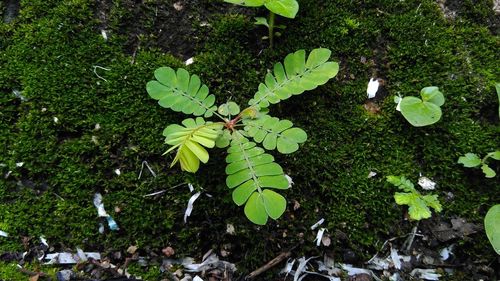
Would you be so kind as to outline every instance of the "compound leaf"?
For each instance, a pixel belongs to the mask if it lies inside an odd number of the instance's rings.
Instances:
[[[274,157],[266,153],[254,143],[242,138],[238,141],[233,141],[228,151],[226,173],[227,174],[226,183],[229,188],[234,189],[232,194],[233,200],[238,206],[245,204],[245,213],[249,220],[257,224],[266,224],[268,217],[275,219],[279,218],[286,208],[286,200],[280,195],[266,188],[281,189],[288,189],[288,182],[280,165],[274,162]]]
[[[319,48],[312,51],[306,61],[305,50],[300,50],[287,56],[284,61],[284,65],[280,63],[275,64],[274,69],[274,74],[268,73],[265,78],[265,83],[259,84],[258,90],[254,97],[249,101],[249,105],[253,106],[255,105],[261,108],[265,108],[272,104],[278,103],[279,101],[287,99],[293,95],[298,95],[307,90],[311,90],[326,83],[330,79],[337,75],[339,68],[338,62],[328,62],[331,52],[326,49]]]
[[[469,167],[467,168],[476,167],[480,165],[481,165],[481,160],[478,156],[477,154],[471,153],[467,153],[463,156],[459,157],[458,162],[459,163],[464,165],[464,167]]]
[[[490,208],[487,213],[484,219],[485,232],[491,244],[498,255],[500,255],[500,203]]]
[[[299,144],[305,142],[307,139],[307,134],[302,129],[293,127],[293,123],[288,120],[279,120],[278,118],[267,115],[264,115],[257,119],[248,119],[244,120],[245,127],[244,128],[249,137],[252,137],[257,143],[262,143],[265,149],[272,150],[277,148],[280,153],[287,154],[295,152],[299,148]]]
[[[155,70],[154,74],[156,79],[148,82],[146,88],[149,95],[154,99],[158,100],[159,106],[169,108],[175,111],[198,116],[204,115],[206,117],[210,117],[216,109],[214,95],[209,95],[209,91],[207,86],[202,83],[197,75],[190,75],[185,69],[180,68],[176,71],[169,67],[162,67]]]
[[[215,141],[223,125],[216,123],[206,123],[204,119],[200,117],[196,119],[186,119],[182,121],[183,126],[175,124],[169,126],[163,131],[163,135],[166,137],[165,142],[166,143],[173,146],[164,153],[168,153],[173,150],[177,149],[176,155],[171,165],[172,166],[179,162],[182,170],[194,173],[199,169],[200,161],[206,163],[209,159],[209,155],[204,147],[211,148],[215,146]]]

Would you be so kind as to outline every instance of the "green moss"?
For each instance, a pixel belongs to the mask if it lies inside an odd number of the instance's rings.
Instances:
[[[319,255],[321,250],[313,245],[315,234],[308,227],[324,216],[329,232],[342,231],[348,239],[333,239],[334,246],[354,249],[361,259],[372,255],[387,238],[407,233],[412,224],[402,222],[405,209],[393,203],[394,188],[384,182],[387,175],[404,175],[415,179],[420,172],[438,182],[438,193],[444,206],[443,219],[458,215],[479,224],[488,206],[500,196],[497,179],[486,180],[479,171],[465,169],[455,162],[465,152],[484,154],[497,148],[498,118],[494,81],[499,81],[497,42],[482,21],[446,22],[434,1],[341,1],[331,2],[303,1],[296,20],[279,19],[288,26],[272,51],[265,49],[264,30],[254,27],[250,16],[225,14],[210,17],[210,27],[198,27],[192,34],[206,34],[195,55],[195,63],[185,68],[200,76],[221,103],[229,98],[241,104],[251,98],[268,70],[288,53],[300,49],[329,48],[342,68],[337,78],[316,90],[271,107],[271,115],[289,119],[308,133],[309,139],[297,154],[275,156],[296,183],[286,194],[289,204],[284,218],[259,228],[246,220],[242,209],[234,205],[224,179],[224,151],[215,149],[208,164],[202,167],[197,175],[182,174],[177,167],[169,168],[170,156],[160,156],[166,149],[161,132],[168,124],[180,122],[184,116],[163,109],[147,96],[144,86],[158,66],[181,67],[181,61],[158,49],[169,50],[155,40],[156,26],[144,18],[142,34],[133,57],[130,51],[131,37],[119,29],[132,15],[125,2],[115,1],[107,18],[110,39],[106,42],[100,34],[101,22],[96,21],[94,1],[38,1],[23,1],[20,17],[12,24],[0,24],[0,164],[0,227],[12,235],[0,241],[1,251],[21,251],[23,247],[18,237],[43,235],[58,247],[82,247],[90,250],[125,249],[132,244],[146,246],[158,252],[166,245],[174,245],[178,256],[199,257],[208,250],[228,243],[233,245],[231,261],[236,262],[241,273],[252,270],[281,251],[299,244],[294,254]],[[446,97],[442,121],[430,127],[414,128],[395,110],[394,95],[418,95],[421,87],[438,85]],[[102,192],[106,209],[120,225],[120,231],[98,234],[99,220],[91,199],[95,192]],[[382,109],[377,115],[367,114],[363,107],[366,100],[366,85],[370,77],[381,77],[386,81],[385,90],[375,101]],[[200,196],[187,223],[183,223],[183,212],[191,195],[185,186],[171,188],[182,182],[190,182],[214,197]],[[466,244],[470,255],[495,256],[489,247],[479,248]],[[147,161],[158,174],[155,178],[146,171],[137,179],[143,161]],[[145,18],[163,5],[149,2],[143,6]],[[148,278],[157,279],[158,270],[152,268],[136,270]],[[146,198],[142,195],[164,189],[168,190],[159,198]],[[237,236],[225,234],[226,222],[236,226]],[[486,236],[477,234],[477,245],[487,245]],[[18,89],[28,100],[23,102],[11,92]],[[302,205],[296,212],[291,207],[294,200]],[[366,177],[371,170],[379,174],[373,178]],[[484,4],[476,12],[483,15]]]

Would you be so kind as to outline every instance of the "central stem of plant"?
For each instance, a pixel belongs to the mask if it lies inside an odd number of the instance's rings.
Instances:
[[[275,14],[271,11],[270,10],[268,25],[269,34],[268,36],[270,44],[270,49],[273,49],[273,44],[274,32],[275,18]]]
[[[235,126],[241,118],[241,115],[239,115],[237,116],[233,119],[225,123],[225,127],[230,130],[233,131],[234,131]]]

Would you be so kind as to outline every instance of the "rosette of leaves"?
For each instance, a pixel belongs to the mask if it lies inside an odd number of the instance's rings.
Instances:
[[[157,100],[159,105],[174,111],[198,116],[194,119],[190,118],[184,120],[181,125],[169,125],[163,132],[167,144],[172,146],[165,153],[176,151],[172,166],[179,162],[182,170],[193,173],[198,170],[201,162],[206,163],[209,159],[209,154],[206,148],[218,147],[227,149],[226,184],[232,191],[233,201],[239,206],[245,205],[244,212],[251,222],[261,225],[267,224],[268,218],[277,219],[283,214],[286,208],[286,199],[276,191],[289,188],[289,184],[280,165],[275,162],[273,156],[265,151],[275,150],[286,155],[294,152],[308,139],[305,131],[296,127],[288,120],[281,120],[268,114],[269,106],[324,84],[338,73],[339,63],[329,61],[332,51],[322,48],[311,50],[309,55],[303,50],[287,55],[283,63],[275,64],[272,72],[266,74],[265,81],[258,86],[258,90],[245,109],[241,110],[239,105],[231,101],[215,106],[215,96],[209,93],[208,87],[202,83],[197,75],[190,75],[185,69],[159,68],[154,72],[155,80],[149,81],[146,86],[147,91],[151,97]],[[214,115],[221,120],[212,123],[204,119]]]
[[[267,37],[263,37],[263,39],[269,39],[270,43],[270,48],[274,47],[273,46],[273,41],[274,35],[280,36],[280,33],[274,31],[275,28],[283,29],[286,27],[282,25],[275,25],[275,14],[279,15],[284,17],[294,19],[299,9],[299,5],[297,0],[223,0],[226,2],[234,4],[239,5],[250,7],[258,7],[265,6],[269,11],[269,15],[267,19],[263,17],[255,17],[255,25],[262,25],[267,27],[269,32]]]
[[[408,213],[411,219],[416,220],[426,219],[431,217],[432,213],[430,208],[434,209],[437,213],[442,211],[442,207],[436,195],[423,195],[418,191],[414,187],[413,183],[404,176],[388,176],[387,181],[405,192],[396,192],[394,196],[395,201],[399,205],[408,205],[409,209]]]
[[[496,160],[500,160],[500,151],[489,152],[482,160],[477,154],[473,153],[467,153],[463,156],[459,157],[458,162],[459,163],[464,165],[464,167],[471,168],[481,167],[481,169],[485,175],[486,178],[492,178],[496,176],[496,172],[489,166],[487,162],[489,158],[495,159]]]
[[[445,101],[443,94],[439,91],[438,87],[431,86],[423,88],[420,93],[422,99],[412,96],[402,97],[395,97],[395,102],[398,103],[398,107],[406,120],[412,125],[416,127],[428,126],[439,121],[442,115],[441,107]]]

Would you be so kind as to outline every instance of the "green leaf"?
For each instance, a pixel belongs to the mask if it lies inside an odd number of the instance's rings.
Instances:
[[[204,147],[211,148],[215,146],[215,141],[223,125],[215,123],[206,123],[204,119],[200,117],[196,119],[186,119],[182,121],[183,126],[175,124],[169,126],[163,131],[163,135],[166,137],[165,142],[172,146],[166,153],[171,151],[177,149],[176,155],[171,165],[172,166],[179,162],[182,170],[194,173],[199,169],[200,161],[206,163],[209,159],[209,155]]]
[[[249,101],[249,105],[265,108],[271,104],[275,104],[292,96],[301,94],[305,91],[314,89],[319,86],[324,84],[330,79],[337,75],[339,68],[338,63],[328,61],[331,53],[329,50],[320,48],[312,51],[306,61],[304,50],[300,50],[294,53],[287,55],[284,61],[284,65],[280,63],[274,65],[273,73],[268,73],[265,78],[265,83],[259,84],[258,90],[254,97]]]
[[[257,119],[253,119],[244,120],[245,125],[244,129],[250,137],[251,137],[257,142],[262,143],[265,149],[272,150],[277,148],[280,153],[287,154],[295,152],[299,147],[299,143],[304,143],[307,139],[307,135],[301,128],[293,128],[293,123],[288,120],[279,120],[278,118],[267,115],[264,115]]]
[[[500,83],[496,83],[495,86],[498,98],[499,108],[498,110],[499,114],[499,119],[500,117]]]
[[[228,102],[219,106],[218,110],[219,114],[223,115],[224,116],[233,116],[237,115],[240,111],[240,107],[234,102]]]
[[[412,125],[416,127],[420,127],[430,125],[435,123],[439,121],[442,115],[441,108],[435,104],[430,102],[425,102],[418,98],[414,97],[404,97],[401,102],[400,106],[402,114],[408,122]]]
[[[469,168],[474,167],[481,165],[481,159],[476,154],[472,153],[467,153],[463,156],[459,157],[458,162],[459,164],[463,164],[464,166]]]
[[[488,211],[484,219],[485,232],[491,244],[498,255],[500,255],[500,203],[491,207]]]
[[[426,219],[431,217],[431,212],[427,206],[424,200],[419,197],[418,194],[410,193],[395,193],[394,197],[397,204],[400,205],[408,205],[409,207],[408,213],[411,219],[417,220]]]
[[[269,28],[269,25],[266,18],[262,17],[256,17],[254,18],[255,20],[254,24],[257,25],[263,25]]]
[[[274,162],[274,157],[263,152],[262,148],[256,147],[256,143],[245,141],[233,141],[228,151],[226,173],[227,174],[226,183],[229,188],[234,189],[232,196],[235,203],[240,206],[246,203],[245,209],[245,213],[250,220],[257,224],[265,224],[268,216],[274,219],[279,218],[286,208],[286,200],[280,195],[266,188],[283,189],[288,189],[288,182],[280,165]]]
[[[228,146],[230,144],[231,138],[231,134],[229,130],[225,129],[226,130],[223,130],[221,134],[219,134],[218,138],[217,138],[215,143],[216,147],[220,148],[224,148]]]
[[[430,87],[426,87],[421,90],[421,96],[423,101],[432,103],[438,106],[442,106],[444,104],[445,100],[443,94],[439,91],[438,87],[432,86]]]
[[[485,175],[486,178],[492,178],[496,176],[496,172],[492,169],[486,164],[483,164],[481,167],[482,170]]]
[[[199,77],[195,75],[190,76],[188,72],[184,69],[180,68],[176,71],[169,67],[157,68],[154,73],[156,80],[149,81],[146,85],[146,89],[149,95],[154,99],[158,100],[160,106],[172,109],[177,112],[182,112],[186,114],[192,114],[196,116],[201,116],[210,117],[216,109],[214,95],[209,95],[209,91],[206,85],[201,84]]]
[[[265,0],[224,0],[224,2],[230,3],[243,6],[252,7],[258,7],[264,5]]]
[[[296,15],[299,9],[299,5],[297,1],[295,0],[267,0],[264,5],[265,5],[267,9],[268,9],[274,13],[288,18],[295,18]]]
[[[500,151],[496,151],[488,153],[488,156],[496,160],[500,160]]]
[[[250,197],[247,202],[244,209],[244,212],[248,219],[255,224],[260,225],[264,225],[267,223],[268,217],[262,195],[257,192],[254,192]]]
[[[413,183],[404,176],[387,176],[386,180],[390,183],[407,192],[411,192],[416,191],[414,187]]]

